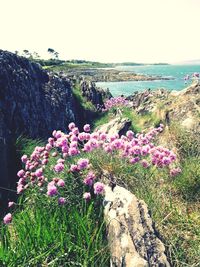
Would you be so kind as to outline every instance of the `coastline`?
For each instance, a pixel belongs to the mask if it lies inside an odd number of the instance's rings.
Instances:
[[[96,82],[110,82],[139,81],[145,81],[164,80],[172,80],[172,78],[159,76],[146,75],[138,74],[134,72],[130,71],[122,71],[114,69],[104,69],[100,68],[102,69],[73,69],[66,71],[68,72],[62,72],[69,78],[79,79],[86,80]]]

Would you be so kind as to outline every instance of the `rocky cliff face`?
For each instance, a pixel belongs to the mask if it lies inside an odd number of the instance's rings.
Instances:
[[[82,94],[82,95],[86,97],[88,101],[91,101],[95,107],[99,109],[99,108],[104,107],[103,97],[107,97],[105,98],[110,97],[112,96],[109,91],[104,91],[99,88],[97,88],[94,82],[83,81],[80,83]]]
[[[82,108],[74,97],[72,92],[70,79],[63,77],[57,75],[49,74],[45,71],[41,69],[39,65],[12,53],[0,50],[0,151],[1,155],[0,160],[0,186],[5,188],[10,187],[10,184],[16,181],[16,174],[17,168],[16,160],[15,143],[18,136],[23,135],[32,138],[45,138],[49,136],[54,129],[59,129],[65,131],[69,122],[74,121],[80,127],[89,120]],[[6,189],[0,192],[0,200],[6,196]]]

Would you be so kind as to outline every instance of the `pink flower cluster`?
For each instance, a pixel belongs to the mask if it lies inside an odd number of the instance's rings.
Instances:
[[[88,192],[84,193],[83,198],[88,201],[92,195],[102,195],[104,192],[104,184],[98,180],[97,174],[93,170],[92,165],[86,155],[93,150],[99,149],[110,155],[121,157],[131,165],[140,164],[143,168],[148,168],[153,165],[159,168],[167,167],[176,160],[175,154],[171,151],[161,146],[154,146],[153,139],[162,131],[164,126],[161,123],[160,127],[151,129],[148,133],[135,134],[131,131],[127,131],[126,135],[122,135],[120,138],[118,134],[110,136],[103,132],[97,132],[89,133],[90,129],[90,125],[86,124],[84,127],[85,132],[80,132],[74,123],[69,123],[69,134],[54,130],[45,147],[36,146],[30,157],[23,155],[21,159],[24,164],[24,168],[17,173],[19,179],[17,187],[17,193],[20,194],[28,188],[34,187],[43,192],[49,197],[56,199],[59,205],[66,205],[66,198],[62,195],[66,187],[65,181],[57,176],[61,173],[62,175],[66,173],[70,174],[75,177],[82,177],[83,184],[86,188]],[[49,179],[45,169],[52,170],[54,177],[53,179]],[[4,217],[4,223],[10,223],[13,216]],[[170,174],[175,175],[179,173],[179,169],[172,169]],[[55,166],[49,165],[49,158],[54,158]]]
[[[182,172],[180,168],[178,167],[176,168],[174,168],[170,170],[170,175],[172,176],[176,176]]]
[[[185,83],[187,83],[187,81],[193,78],[198,79],[200,78],[200,73],[196,72],[195,72],[190,76],[188,73],[184,78]]]
[[[129,105],[129,101],[124,97],[118,96],[120,97],[114,97],[109,99],[105,101],[104,106],[105,104],[105,108],[104,111],[110,110],[111,108],[116,107],[120,107],[127,106]]]

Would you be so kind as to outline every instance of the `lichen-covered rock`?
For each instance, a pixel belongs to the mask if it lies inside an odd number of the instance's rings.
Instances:
[[[165,254],[165,248],[162,242],[156,235],[156,233],[153,227],[152,220],[149,214],[147,206],[144,201],[138,199],[130,192],[124,188],[116,185],[113,189],[109,186],[105,186],[104,212],[107,225],[108,239],[110,247],[111,256],[110,265],[112,267],[168,267],[170,266]]]
[[[125,134],[129,129],[131,125],[131,121],[127,118],[121,118],[119,112],[120,114],[120,110],[119,110],[116,118],[113,119],[109,122],[98,127],[97,128],[96,130],[107,133],[110,137],[111,136],[117,133],[120,136]]]

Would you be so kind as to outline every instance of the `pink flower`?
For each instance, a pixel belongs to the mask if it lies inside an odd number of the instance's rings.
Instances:
[[[171,160],[171,161],[175,161],[176,160],[176,156],[172,151],[169,156]]]
[[[92,186],[93,182],[93,179],[86,177],[84,180],[84,184],[88,186]]]
[[[143,146],[141,150],[141,154],[142,156],[146,156],[148,154],[149,148],[148,146]]]
[[[21,158],[21,161],[24,163],[26,163],[28,159],[27,155],[23,155]]]
[[[55,135],[53,136],[57,139],[58,139],[62,137],[62,132],[60,131],[56,131]]]
[[[47,188],[51,187],[51,186],[55,185],[55,181],[57,180],[57,182],[59,178],[55,178],[50,182],[48,183]]]
[[[79,130],[76,126],[75,128],[73,128],[71,132],[75,135],[78,135],[79,134]]]
[[[35,173],[36,176],[39,177],[43,175],[43,170],[44,169],[40,168],[36,170]]]
[[[130,130],[128,132],[127,130],[126,136],[130,139],[128,140],[132,140],[134,136],[134,133]]]
[[[107,134],[105,133],[101,133],[100,136],[100,140],[105,141],[107,138]]]
[[[54,143],[54,138],[50,137],[49,139],[48,137],[48,142],[52,147]]]
[[[87,192],[83,194],[83,198],[87,201],[89,201],[91,198],[91,194],[88,192]]]
[[[8,202],[8,206],[9,208],[13,206],[15,203],[16,202]]]
[[[74,164],[72,164],[70,168],[71,173],[72,172],[76,172],[79,171],[78,166]]]
[[[69,123],[68,127],[71,132],[74,127],[75,129],[75,123],[71,122],[72,123]]]
[[[70,145],[70,148],[77,148],[78,146],[78,142],[76,141],[72,141]]]
[[[162,162],[164,165],[169,165],[171,162],[170,158],[166,157],[163,157]]]
[[[136,155],[139,155],[141,152],[141,147],[136,145],[137,146],[135,146],[131,148],[131,152]]]
[[[67,158],[68,157],[68,153],[63,153],[63,158]]]
[[[58,186],[63,187],[65,186],[65,183],[63,179],[59,179],[57,183]]]
[[[48,159],[43,159],[41,163],[43,164],[41,165],[47,165],[48,161]]]
[[[66,203],[66,199],[64,197],[60,197],[58,200],[59,205],[64,205]]]
[[[97,140],[93,138],[91,139],[89,139],[91,140],[87,142],[90,144],[91,151],[92,150],[96,148],[98,148],[99,145]]]
[[[57,189],[55,185],[48,185],[47,195],[52,197],[53,196],[57,195],[58,191],[57,193]]]
[[[87,175],[85,179],[84,180],[84,184],[89,185],[87,186],[92,186],[93,183],[95,178],[96,178],[94,173],[91,171],[87,174]]]
[[[57,163],[61,163],[64,164],[65,160],[61,158],[57,160]]]
[[[179,168],[180,167],[176,168],[170,170],[170,174],[171,176],[175,176],[181,173],[183,171]]]
[[[78,160],[77,165],[79,170],[80,170],[84,169],[88,167],[89,161],[88,159],[82,159],[82,158]]]
[[[134,157],[136,158],[131,158],[130,161],[131,164],[133,164],[137,163],[140,159],[139,157]]]
[[[90,125],[89,124],[85,124],[83,128],[85,132],[90,132]]]
[[[90,152],[92,149],[89,142],[87,142],[84,146],[83,151],[86,152]]]
[[[103,194],[104,192],[104,184],[99,182],[96,182],[94,185],[94,193],[98,195],[99,194]]]
[[[24,190],[24,186],[21,184],[20,183],[17,187],[17,194],[21,194]]]
[[[144,168],[148,168],[150,165],[148,161],[144,159],[141,161],[141,163]]]
[[[73,156],[79,154],[79,152],[76,147],[70,147],[68,152],[69,156]]]
[[[62,153],[68,153],[69,149],[70,148],[66,145],[67,146],[62,146],[61,151],[62,149]]]
[[[76,135],[72,135],[70,139],[71,142],[76,141],[78,141],[78,137]]]
[[[50,157],[49,156],[49,152],[48,151],[44,151],[43,157],[46,158]]]
[[[19,171],[18,170],[17,176],[20,177],[24,176],[25,175],[25,171],[23,169]]]
[[[8,213],[8,215],[7,213],[3,219],[4,224],[8,224],[11,223],[12,219],[12,217],[11,213]]]
[[[87,138],[86,133],[83,132],[78,135],[78,139],[81,141],[87,140],[86,136]]]
[[[54,171],[58,173],[63,171],[64,169],[64,164],[63,163],[59,163],[54,166]]]
[[[48,152],[49,151],[52,149],[52,145],[51,144],[47,144],[45,148]]]

